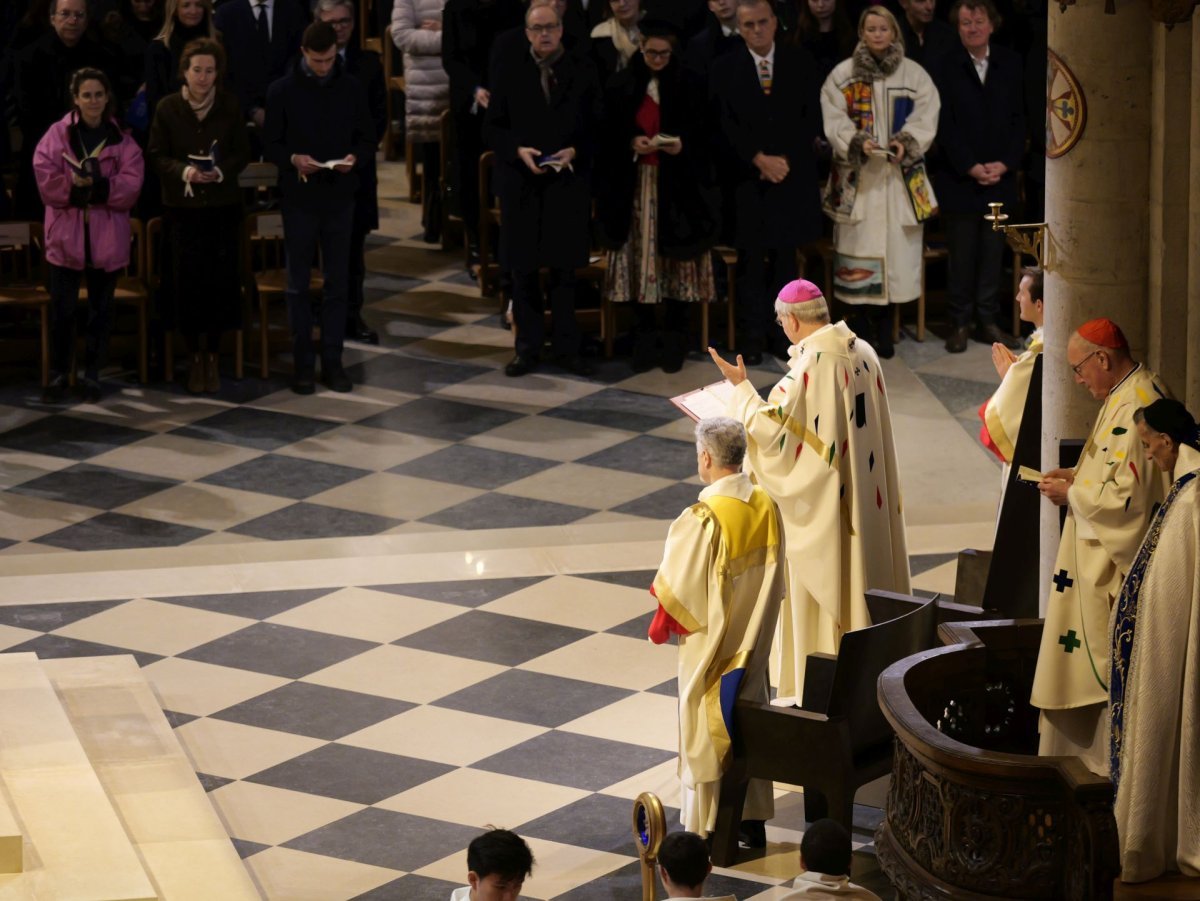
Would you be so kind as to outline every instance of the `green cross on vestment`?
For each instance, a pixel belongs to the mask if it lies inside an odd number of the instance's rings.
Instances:
[[[1059,643],[1063,645],[1066,653],[1073,653],[1073,650],[1081,646],[1081,641],[1077,638],[1074,630],[1070,630],[1058,639]]]

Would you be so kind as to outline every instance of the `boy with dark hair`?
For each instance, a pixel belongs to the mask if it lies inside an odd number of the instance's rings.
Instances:
[[[852,851],[850,835],[840,823],[831,819],[822,819],[813,823],[804,833],[800,847],[800,861],[803,871],[793,882],[794,890],[783,897],[780,901],[794,901],[809,897],[831,897],[851,899],[858,901],[880,901],[877,895],[852,883],[849,879]]]
[[[524,840],[509,830],[493,828],[472,840],[467,850],[468,885],[455,890],[451,896],[451,901],[516,901],[519,895],[526,877],[531,874],[534,862],[533,854]]]
[[[712,869],[707,842],[697,834],[685,831],[672,833],[663,838],[657,856],[658,872],[668,899],[703,899],[707,901],[733,901],[733,895],[714,897],[705,896],[703,892],[704,881]]]

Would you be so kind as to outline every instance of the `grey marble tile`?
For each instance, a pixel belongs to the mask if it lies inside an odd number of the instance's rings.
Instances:
[[[524,589],[545,580],[547,576],[523,576],[507,578],[398,584],[379,586],[371,586],[373,590],[386,591],[407,596],[470,607],[478,607],[511,593]]]
[[[552,731],[472,764],[473,768],[587,790],[596,791],[634,776],[675,757],[675,753],[604,739],[557,731]]]
[[[0,447],[32,453],[83,460],[151,436],[152,433],[119,425],[63,415],[52,415],[30,422],[0,434]]]
[[[235,526],[227,531],[272,540],[280,540],[375,535],[401,524],[403,520],[319,505],[300,502]]]
[[[85,463],[81,463],[39,477],[15,486],[9,490],[15,493],[65,503],[104,509],[111,509],[131,503],[178,484],[177,481],[135,472],[108,468]]]
[[[329,797],[360,804],[373,804],[456,769],[449,765],[371,750],[330,743],[248,777],[243,781]]]
[[[695,475],[697,470],[696,450],[694,443],[647,435],[640,435],[625,442],[587,456],[576,462],[622,471],[682,480]],[[696,486],[697,495],[703,486]]]
[[[695,503],[702,487],[687,483],[681,482],[613,508],[614,512],[623,513],[655,519],[673,520],[683,511]]]
[[[65,627],[77,621],[103,612],[126,602],[122,600],[113,601],[93,601],[0,606],[0,624],[30,630],[48,632]]]
[[[542,655],[566,646],[591,634],[585,630],[476,610],[471,610],[451,619],[394,641],[395,645],[511,666],[515,666]]]
[[[331,593],[331,588],[258,591],[167,597],[156,598],[162,602],[254,619],[263,620]]]
[[[211,718],[332,741],[409,710],[414,704],[373,695],[301,682],[293,682],[212,714]]]
[[[110,512],[106,512],[40,537],[36,543],[72,550],[103,550],[156,547],[173,547],[188,543],[211,533],[207,530]]]
[[[472,499],[422,518],[421,521],[461,529],[485,529],[563,525],[574,522],[597,511],[581,507],[514,496],[489,493]]]
[[[267,454],[202,478],[201,482],[245,491],[256,492],[300,500],[371,474],[368,470],[274,454]]]
[[[541,415],[632,431],[649,431],[679,417],[679,411],[665,398],[613,388],[609,388],[544,412]]]
[[[413,477],[446,482],[484,489],[494,489],[555,466],[554,461],[465,445],[454,445],[394,467],[389,472]]]
[[[375,643],[272,623],[256,623],[238,631],[191,649],[177,656],[187,659],[293,679],[298,679],[376,647]]]
[[[352,380],[356,383],[419,395],[430,394],[440,389],[489,372],[486,367],[450,362],[440,362],[396,354],[387,354],[346,369]],[[437,328],[421,325],[421,321],[407,323],[414,329],[414,337],[428,337],[448,327],[452,323],[428,320],[437,324]],[[389,334],[393,327],[389,322]],[[401,319],[402,324],[407,320]]]
[[[283,847],[371,865],[405,871],[416,870],[465,848],[481,830],[422,817],[388,811],[376,808],[368,808],[285,843]]]
[[[435,706],[549,727],[555,727],[634,694],[627,690],[585,681],[518,670],[510,670],[437,700]],[[555,698],[554,703],[547,703],[547,698]]]
[[[493,408],[461,403],[434,397],[423,397],[396,408],[391,409],[362,420],[359,425],[384,429],[448,441],[460,441],[522,418],[523,414]]]
[[[132,654],[139,666],[144,667],[161,659],[160,655],[130,650],[130,649],[51,634],[45,634],[21,644],[5,649],[5,653],[15,653],[32,652],[42,659],[119,655]]]
[[[227,410],[174,431],[173,434],[270,451],[305,439],[337,427],[338,423],[272,411],[241,407]]]

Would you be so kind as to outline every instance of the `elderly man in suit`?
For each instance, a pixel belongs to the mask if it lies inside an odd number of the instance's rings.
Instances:
[[[289,64],[298,55],[305,24],[301,5],[294,0],[229,0],[216,9],[214,20],[225,48],[228,60],[227,82],[238,98],[244,115],[260,129],[264,125],[267,90],[271,83],[287,74]]]
[[[772,305],[781,288],[797,276],[796,247],[817,239],[821,233],[821,216],[813,144],[820,128],[819,77],[807,50],[775,42],[777,20],[769,0],[738,0],[738,28],[746,47],[726,53],[713,64],[711,82],[718,106],[722,134],[733,155],[734,243],[738,253],[737,280],[740,350],[748,365],[760,363],[770,335],[770,349],[785,359],[788,342],[781,332],[772,328]]]

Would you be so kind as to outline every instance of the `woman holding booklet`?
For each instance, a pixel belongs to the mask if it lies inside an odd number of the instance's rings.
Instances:
[[[147,155],[161,182],[164,213],[162,302],[165,325],[182,331],[191,358],[187,386],[192,394],[217,392],[220,388],[218,356],[223,332],[240,328],[242,308],[239,273],[239,253],[243,216],[242,196],[237,177],[250,160],[249,138],[236,96],[220,88],[226,57],[219,42],[203,37],[184,46],[179,63],[184,86],[158,104],[151,129]]]
[[[47,130],[34,151],[33,164],[35,178],[45,209],[45,259],[48,264],[52,333],[52,371],[42,399],[49,404],[61,401],[73,363],[75,315],[82,281],[86,280],[88,300],[83,388],[88,403],[101,400],[99,376],[107,351],[112,301],[119,273],[128,265],[130,256],[130,211],[137,199],[143,180],[143,154],[131,136],[122,132],[115,117],[116,99],[107,76],[98,69],[82,68],[72,74],[69,87],[74,108]]]
[[[667,373],[680,370],[686,353],[687,303],[711,299],[715,290],[709,253],[719,229],[719,200],[703,127],[702,93],[691,81],[678,54],[678,37],[671,24],[647,19],[641,22],[641,48],[628,67],[611,78],[605,95],[605,121],[596,184],[605,186],[597,197],[597,217],[601,243],[610,249],[604,290],[609,301],[633,303],[636,312],[632,363],[635,371],[646,371],[659,363]],[[656,319],[663,310],[661,339]]]
[[[940,98],[931,78],[920,66],[906,58],[903,40],[893,13],[878,5],[869,7],[860,15],[857,45],[851,57],[836,65],[820,90],[825,134],[833,150],[833,163],[823,200],[824,212],[834,220],[833,296],[857,309],[847,320],[853,331],[873,345],[881,358],[893,356],[889,305],[912,301],[920,295],[924,221],[936,213],[937,206],[923,160],[937,132]]]

